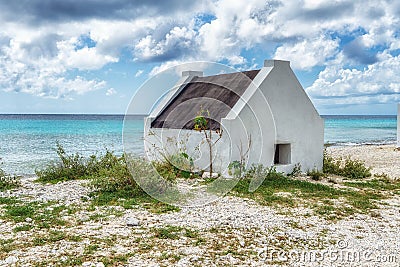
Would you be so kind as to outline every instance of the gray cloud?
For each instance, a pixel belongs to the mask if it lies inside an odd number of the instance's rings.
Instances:
[[[302,18],[308,20],[320,20],[337,19],[349,14],[353,12],[354,10],[354,3],[352,2],[346,2],[336,3],[332,1],[317,8],[313,9],[307,9],[303,8],[301,14]]]
[[[0,55],[4,54],[4,48],[9,46],[9,45],[11,38],[7,36],[5,36],[0,33]]]
[[[163,36],[164,38],[160,40],[155,40],[153,36],[148,36],[155,42],[152,44],[147,46],[143,49],[138,44],[134,52],[136,59],[145,62],[161,62],[175,59],[194,54],[197,46],[194,36],[196,35],[196,33],[185,28],[175,28]],[[173,30],[180,29],[177,31]]]
[[[11,39],[10,37],[6,36],[5,36],[0,33],[0,46],[7,45],[8,45]]]
[[[275,0],[271,0],[266,3],[263,8],[255,10],[254,9],[250,15],[250,18],[257,20],[260,23],[266,24],[269,21],[266,19],[274,13],[277,12],[278,8],[283,6],[283,4],[281,1]]]
[[[376,19],[379,18],[383,17],[385,15],[385,11],[381,8],[371,8],[367,11],[368,17]]]
[[[177,0],[167,1],[158,0],[154,1],[138,0],[110,0],[106,1],[100,0],[87,0],[83,1],[77,0],[22,0],[16,1],[0,0],[0,9],[4,20],[13,21],[17,20],[26,22],[39,24],[43,22],[79,21],[93,18],[108,19],[120,19],[125,20],[145,16],[147,17],[156,15],[174,13],[178,10],[183,10],[195,6],[195,1],[182,1]]]
[[[58,50],[57,45],[57,41],[61,40],[63,38],[62,37],[56,34],[48,34],[48,35],[38,38],[29,42],[30,43],[25,43],[21,45],[21,48],[25,49],[26,51],[30,56],[30,57],[35,58],[35,59],[44,57],[49,58],[57,56]]]
[[[369,51],[367,49],[358,39],[356,39],[351,42],[343,47],[343,52],[346,56],[348,58],[355,61],[356,63],[367,64],[372,64],[377,62],[378,60],[376,55]]]
[[[400,3],[399,1],[395,1],[395,3],[393,3],[393,9],[392,11],[395,15],[400,16]]]
[[[139,58],[141,62],[155,62],[155,63],[168,61],[171,60],[178,59],[186,55],[191,55],[190,50],[192,49],[185,47],[181,46],[178,44],[173,45],[175,46],[168,47],[168,50],[167,50],[163,53],[159,55],[154,55],[150,57],[144,58]]]

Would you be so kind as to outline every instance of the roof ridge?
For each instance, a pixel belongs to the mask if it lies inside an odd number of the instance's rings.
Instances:
[[[255,70],[250,70],[242,71],[227,73],[222,73],[213,75],[203,76],[201,77],[197,76],[195,77],[201,78],[214,77],[226,75],[230,75],[242,73],[247,73],[256,71],[258,72],[262,69],[253,69]]]

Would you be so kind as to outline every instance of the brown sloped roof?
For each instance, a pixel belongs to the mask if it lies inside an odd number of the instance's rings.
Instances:
[[[152,128],[190,129],[194,128],[193,120],[201,109],[206,110],[210,113],[209,125],[211,129],[215,130],[220,128],[219,124],[222,118],[226,117],[231,108],[235,105],[260,70],[252,70],[248,71],[202,77],[194,77],[191,82],[187,84],[175,98],[156,118],[151,125]]]

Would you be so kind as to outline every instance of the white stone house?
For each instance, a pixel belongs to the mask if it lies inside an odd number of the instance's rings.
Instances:
[[[221,173],[226,173],[230,162],[243,160],[247,167],[254,163],[266,166],[275,166],[278,171],[290,173],[297,163],[303,172],[313,169],[321,170],[323,162],[324,136],[324,123],[292,70],[288,61],[274,60],[266,60],[263,67],[258,70],[215,75],[203,77],[203,73],[196,71],[184,71],[176,86],[162,99],[145,120],[145,145],[146,155],[152,160],[161,158],[160,153],[171,154],[184,151],[193,158],[194,169],[207,169],[209,160],[208,148],[204,140],[204,134],[194,130],[193,120],[200,109],[209,111],[210,115],[209,125],[213,133],[213,140],[219,138],[217,131],[222,131],[222,135],[213,148],[213,162],[214,170]]]

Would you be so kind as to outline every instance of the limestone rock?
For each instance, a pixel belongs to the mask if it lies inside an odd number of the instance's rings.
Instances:
[[[139,220],[133,217],[127,217],[126,220],[126,225],[130,227],[139,226],[140,224]]]

